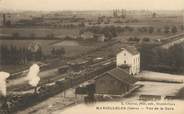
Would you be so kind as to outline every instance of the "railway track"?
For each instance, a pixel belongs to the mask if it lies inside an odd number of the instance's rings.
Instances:
[[[115,58],[105,58],[101,61],[84,64],[83,65],[81,69],[80,68],[80,73],[76,73],[77,75],[81,75],[86,73],[90,71],[104,66],[113,63],[111,62],[115,62]],[[67,71],[60,73],[59,72],[52,75],[44,76],[45,77],[41,76],[41,80],[39,84],[39,86],[41,86],[48,83],[52,83],[60,79],[65,78],[71,76],[78,77],[74,75],[76,74],[72,74],[70,73],[74,71],[71,70],[69,71],[67,73]],[[29,85],[24,82],[25,83],[15,85],[15,84],[11,86],[8,86],[8,90],[11,91],[28,91],[29,89],[33,89],[33,88],[29,86]],[[58,68],[61,68],[59,67],[55,69],[56,72]],[[15,79],[14,81],[16,81]],[[26,76],[26,73],[25,74]]]

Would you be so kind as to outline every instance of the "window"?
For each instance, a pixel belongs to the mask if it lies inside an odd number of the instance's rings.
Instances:
[[[124,64],[126,64],[126,61],[124,61]]]

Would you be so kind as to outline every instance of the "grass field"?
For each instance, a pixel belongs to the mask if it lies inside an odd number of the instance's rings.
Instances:
[[[25,37],[29,37],[34,34],[36,38],[37,37],[45,37],[50,34],[54,34],[54,36],[58,36],[73,35],[77,35],[79,33],[79,29],[73,28],[75,29],[70,29],[56,28],[58,29],[44,28],[29,27],[25,28],[0,28],[1,34],[7,34],[11,35],[17,33],[20,35],[18,36]]]
[[[59,42],[52,45],[52,47],[56,48],[60,48],[62,47],[64,48],[66,52],[65,56],[68,57],[72,57],[74,56],[83,54],[88,52],[89,51],[96,49],[108,43],[106,42],[102,42],[104,43],[98,42],[82,41],[68,40],[64,40],[66,41]]]

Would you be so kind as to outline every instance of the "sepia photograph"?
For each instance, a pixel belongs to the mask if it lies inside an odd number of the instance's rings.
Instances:
[[[148,114],[184,114],[184,16],[184,0],[0,0],[0,114]]]

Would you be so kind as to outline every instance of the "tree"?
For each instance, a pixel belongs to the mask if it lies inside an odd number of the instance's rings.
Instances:
[[[155,58],[156,55],[154,51],[153,50],[154,46],[155,48],[155,44],[149,45],[151,44],[142,44],[141,46],[140,44],[139,50],[141,54],[141,59],[144,61],[141,61],[141,68],[144,69],[149,69],[149,66],[155,64],[154,62],[157,60],[155,60],[156,56]]]
[[[156,18],[157,14],[155,12],[152,14],[152,18]]]
[[[150,38],[146,37],[142,39],[144,40],[142,41],[149,42],[150,40]]]
[[[149,27],[149,33],[153,33],[154,31],[154,27]]]
[[[85,27],[85,23],[83,22],[82,21],[79,25],[79,27]]]
[[[146,27],[141,27],[137,29],[139,30],[138,31],[142,33],[145,32],[149,31],[148,30],[148,28]]]
[[[114,17],[118,17],[118,10],[113,10],[113,15]]]
[[[160,48],[158,49],[156,49],[156,53],[157,57],[156,60],[157,60],[155,64],[162,65],[170,65],[170,61],[171,62],[169,57],[168,54],[168,50]]]
[[[124,18],[126,18],[126,10],[124,9],[122,9],[121,13],[121,17]]]
[[[46,37],[49,38],[54,38],[56,36],[52,33],[49,34],[48,33]]]
[[[133,27],[129,27],[128,30],[129,32],[133,32],[134,30],[134,28]]]
[[[7,22],[6,20],[5,26],[11,26],[11,24],[12,24],[10,20],[8,20]]]
[[[132,41],[139,42],[141,40],[139,38],[135,37],[129,37],[129,39],[127,40]]]
[[[162,31],[162,29],[161,28],[157,28],[157,33],[161,33]]]
[[[173,33],[176,33],[177,31],[177,27],[175,26],[174,25],[171,29],[172,34]]]
[[[164,32],[167,33],[171,32],[170,31],[170,27],[169,26],[165,26],[164,28]]]
[[[171,65],[179,69],[182,67],[184,67],[184,58],[183,60],[184,56],[184,48],[181,44],[177,44],[169,48],[169,52],[170,60],[172,63]]]
[[[42,49],[41,46],[35,54],[35,58],[37,61],[41,60],[43,55]]]

